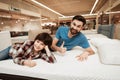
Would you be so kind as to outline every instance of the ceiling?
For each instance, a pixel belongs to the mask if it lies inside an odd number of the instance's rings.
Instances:
[[[46,6],[55,11],[56,11],[61,14],[65,16],[71,16],[81,14],[90,14],[91,10],[92,10],[93,6],[94,5],[96,0],[35,0],[40,3],[41,3]],[[115,11],[120,11],[120,0],[98,0],[98,2],[92,12],[92,14],[96,13],[102,9],[103,11],[108,9],[108,10]],[[30,2],[28,3],[32,3],[32,4],[37,6],[39,7],[41,6],[37,4],[32,2],[33,1],[27,0],[24,0]],[[110,9],[109,10],[110,7],[109,6],[113,7]],[[106,7],[103,7],[104,6]]]
[[[2,2],[13,6],[16,7],[31,11],[32,12],[37,12],[39,16],[40,13],[43,19],[45,18],[49,18],[47,19],[55,17],[55,19],[54,20],[58,19],[58,17],[65,16],[65,17],[77,15],[81,14],[82,15],[91,14],[89,13],[94,14],[95,14],[99,12],[109,11],[116,12],[114,11],[119,11],[120,14],[120,0],[8,0],[7,2],[4,0],[0,0],[0,2]],[[0,9],[0,14],[1,16],[8,15],[9,18],[9,15],[13,15],[12,18],[18,19],[22,17],[24,17],[28,19],[31,18],[29,19],[33,18],[31,19],[37,18],[34,13],[32,16],[26,14],[24,15],[18,12],[17,13],[17,14],[13,12],[9,11],[11,10],[5,11]],[[87,18],[93,18],[93,17],[96,18],[96,15],[94,16],[89,15],[89,17],[87,15]],[[56,12],[54,12],[50,13],[49,9],[44,8],[47,7],[52,10]],[[34,2],[35,1],[36,1],[41,4],[45,6],[46,7],[44,7]],[[98,1],[94,8],[93,7],[96,1]],[[48,11],[49,11],[49,12],[45,12]],[[30,12],[25,12],[28,13]],[[5,5],[4,7],[6,7]],[[54,15],[55,13],[55,16]],[[57,15],[57,18],[56,16]]]
[[[70,16],[78,14],[89,14],[95,2],[95,0],[90,0],[88,3],[88,0],[36,0],[39,2],[43,4],[56,11],[66,16]],[[107,1],[105,0],[103,0],[105,1],[100,4],[103,4]]]

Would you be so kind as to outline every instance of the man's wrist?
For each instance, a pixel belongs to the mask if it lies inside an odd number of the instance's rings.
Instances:
[[[90,55],[90,52],[85,50],[84,53],[88,55]]]

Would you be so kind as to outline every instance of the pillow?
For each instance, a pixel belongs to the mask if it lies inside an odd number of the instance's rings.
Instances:
[[[110,41],[113,39],[105,38],[92,38],[91,40],[90,38],[90,43],[96,47],[101,46],[99,45],[104,45],[104,43],[112,42]]]
[[[98,46],[98,51],[101,62],[105,64],[111,64],[120,65],[120,41],[118,40],[112,40],[111,42],[105,43],[102,45]]]
[[[1,51],[7,48],[12,45],[11,41],[10,32],[8,31],[1,31],[0,34],[0,51]]]
[[[91,44],[90,40],[89,42],[90,46],[95,53],[97,53],[98,52],[96,47],[92,44]]]
[[[92,39],[97,37],[98,38],[108,38],[108,37],[101,34],[94,34],[90,35],[92,34],[88,34],[84,36],[88,37],[86,38],[88,39]]]

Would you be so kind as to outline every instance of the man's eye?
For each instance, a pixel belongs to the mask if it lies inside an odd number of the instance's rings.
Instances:
[[[75,25],[77,24],[73,23],[74,26],[77,26]]]
[[[81,28],[81,26],[76,26],[79,28]]]

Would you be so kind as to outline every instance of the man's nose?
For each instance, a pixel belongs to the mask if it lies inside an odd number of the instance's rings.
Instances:
[[[73,29],[77,29],[76,25],[75,27],[74,25]]]

